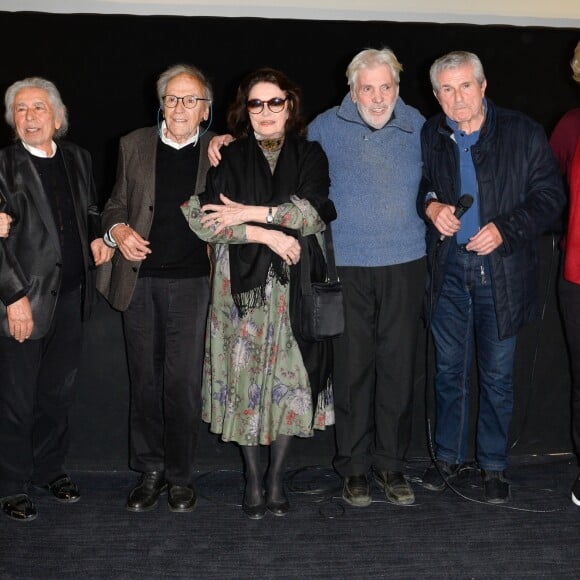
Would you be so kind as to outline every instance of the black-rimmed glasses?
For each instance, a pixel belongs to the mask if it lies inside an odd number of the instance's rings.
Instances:
[[[165,95],[162,97],[164,106],[170,108],[174,108],[178,106],[179,101],[182,101],[183,106],[188,109],[192,109],[196,107],[198,101],[210,101],[210,99],[197,97],[193,95],[187,95],[180,97],[173,95]]]
[[[248,112],[252,114],[259,114],[263,111],[265,104],[272,113],[278,113],[283,110],[288,97],[284,98],[277,97],[266,101],[263,101],[259,99],[252,99],[248,100],[246,104]]]

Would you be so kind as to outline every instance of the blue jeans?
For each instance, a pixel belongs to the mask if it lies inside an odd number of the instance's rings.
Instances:
[[[470,377],[474,354],[476,350],[480,395],[476,439],[476,458],[481,469],[499,471],[506,469],[509,430],[513,406],[513,366],[516,338],[499,339],[492,289],[492,283],[487,258],[467,251],[464,246],[454,246],[450,250],[443,286],[432,320],[432,329],[436,351],[436,367],[435,390],[437,417],[435,436],[437,458],[454,465],[465,462],[468,449],[470,397]]]

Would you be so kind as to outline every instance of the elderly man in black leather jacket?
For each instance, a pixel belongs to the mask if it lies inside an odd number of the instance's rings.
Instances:
[[[0,240],[0,502],[4,513],[14,520],[26,521],[36,518],[36,508],[28,493],[30,483],[45,489],[61,502],[70,503],[80,499],[79,487],[62,471],[68,442],[68,414],[81,353],[81,319],[87,316],[95,293],[91,273],[95,266],[109,260],[112,255],[100,236],[100,224],[89,154],[77,146],[58,139],[67,129],[66,110],[54,83],[35,77],[19,81],[8,87],[5,97],[7,123],[16,130],[17,142],[0,151],[0,190],[5,198],[5,212],[13,218],[8,238]]]
[[[418,210],[428,223],[428,258],[430,279],[427,291],[426,309],[435,343],[437,363],[435,385],[437,420],[435,438],[437,464],[429,468],[423,477],[423,487],[436,491],[445,489],[445,481],[457,476],[468,451],[469,411],[469,381],[473,359],[477,355],[480,393],[476,457],[484,478],[484,499],[492,503],[504,503],[510,499],[510,487],[504,473],[507,463],[508,434],[513,404],[513,362],[517,331],[538,315],[536,240],[559,216],[566,202],[559,171],[541,126],[522,114],[497,107],[485,97],[486,81],[480,59],[472,53],[454,52],[439,58],[431,67],[431,84],[443,111],[427,121],[422,131],[423,179],[418,198]],[[455,214],[460,197],[467,194],[473,197],[473,205],[460,220]]]

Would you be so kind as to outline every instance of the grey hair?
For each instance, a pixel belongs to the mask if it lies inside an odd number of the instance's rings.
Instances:
[[[365,49],[358,53],[351,61],[347,68],[346,74],[350,88],[353,89],[355,88],[359,71],[363,69],[372,68],[382,65],[387,65],[391,70],[397,86],[400,82],[400,72],[404,69],[391,49],[385,47],[379,50],[377,49]]]
[[[576,46],[573,58],[570,63],[573,73],[572,78],[578,83],[580,83],[580,40]]]
[[[161,106],[163,105],[163,97],[166,93],[168,83],[174,78],[182,74],[190,76],[198,80],[203,85],[204,91],[204,97],[212,101],[213,99],[213,94],[211,84],[204,74],[195,66],[186,64],[178,64],[172,66],[163,72],[158,78],[156,86],[158,99]]]
[[[480,86],[485,82],[485,75],[483,66],[478,56],[473,53],[465,51],[453,51],[435,60],[430,69],[430,78],[433,90],[437,93],[440,89],[438,77],[443,71],[454,69],[467,65],[472,66],[475,78]]]
[[[54,110],[55,117],[61,121],[61,125],[55,132],[54,137],[63,137],[67,132],[69,127],[67,110],[63,102],[60,94],[54,83],[46,79],[39,77],[29,77],[14,83],[6,90],[5,97],[5,120],[10,127],[15,130],[14,112],[13,110],[15,98],[18,92],[24,89],[30,88],[41,89],[46,91],[49,100]]]

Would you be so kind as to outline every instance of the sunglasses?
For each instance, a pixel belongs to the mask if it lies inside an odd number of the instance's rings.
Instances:
[[[284,109],[286,101],[289,100],[288,97],[284,98],[276,97],[269,100],[265,101],[258,99],[252,99],[248,100],[246,104],[248,112],[252,114],[259,114],[263,111],[265,104],[271,112],[275,113],[279,113]]]

